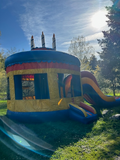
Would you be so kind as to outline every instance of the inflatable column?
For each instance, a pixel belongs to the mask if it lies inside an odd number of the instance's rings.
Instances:
[[[34,39],[32,35],[31,37],[31,51],[34,47],[35,49]]]
[[[42,47],[45,48],[45,37],[43,32],[42,31],[41,39]]]
[[[56,49],[56,43],[55,34],[53,34],[52,43],[52,47],[55,51]]]

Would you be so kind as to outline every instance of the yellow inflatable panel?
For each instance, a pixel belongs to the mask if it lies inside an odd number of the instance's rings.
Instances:
[[[11,100],[15,100],[15,95],[14,80],[14,75],[32,74],[41,73],[47,73],[48,79],[48,84],[49,88],[50,98],[51,99],[59,98],[58,83],[57,77],[57,73],[64,73],[71,74],[80,75],[80,72],[71,70],[63,69],[48,68],[46,69],[34,69],[22,70],[18,70],[12,71],[7,74],[7,77],[9,77],[10,85],[10,92]]]
[[[49,91],[50,99],[54,99],[59,98],[59,93],[58,84],[57,73],[56,73],[52,72],[54,73],[49,73],[47,74],[48,80],[48,82],[49,86],[48,84],[49,88]]]
[[[33,100],[34,99],[30,100],[8,100],[7,103],[7,109],[11,110],[9,111],[24,112],[34,112],[51,111],[62,110],[67,109],[69,108],[68,103],[72,102],[72,98],[61,98],[63,99],[58,98],[56,99],[49,99]],[[80,103],[82,100],[83,102],[83,97],[74,97],[74,101]]]
[[[102,93],[102,92],[99,88],[94,82],[94,81],[89,78],[85,78],[87,77],[80,79],[82,80],[82,84],[89,84],[91,87],[92,85],[92,87],[103,100],[110,102],[115,101],[115,98],[113,97],[108,97]]]
[[[14,77],[12,76],[10,76],[9,79],[10,92],[10,96],[11,100],[15,100],[15,94],[14,81]]]
[[[34,69],[22,70],[18,70],[12,71],[7,74],[7,77],[9,77],[10,83],[10,90],[11,100],[8,100],[7,103],[7,107],[10,111],[23,112],[33,112],[48,111],[52,111],[68,109],[69,108],[68,103],[72,102],[73,101],[77,104],[79,104],[82,100],[83,102],[83,97],[81,96],[77,97],[65,98],[60,98],[59,96],[58,79],[57,73],[64,73],[71,74],[80,75],[80,72],[72,70],[61,69],[49,68],[47,69]],[[47,73],[48,83],[50,99],[35,99],[15,100],[15,92],[14,79],[14,75],[32,74],[36,74],[37,73]]]

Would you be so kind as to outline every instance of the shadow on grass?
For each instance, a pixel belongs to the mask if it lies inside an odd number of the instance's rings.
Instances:
[[[17,132],[19,132],[19,128],[20,127],[24,130],[25,130],[29,138],[30,132],[31,131],[32,131],[34,135],[43,141],[48,143],[48,144],[52,145],[54,150],[55,150],[59,147],[63,147],[68,146],[74,143],[75,143],[84,137],[89,131],[90,133],[92,126],[93,128],[93,123],[87,125],[79,123],[75,121],[70,121],[71,120],[67,121],[51,122],[46,123],[32,124],[15,124],[19,126],[16,128]],[[40,158],[40,155],[36,154],[35,153],[30,151],[26,151],[26,156],[30,154],[33,159],[40,159]],[[43,154],[48,155],[51,157],[53,153],[54,152],[49,152],[43,148],[41,151]],[[12,141],[8,143],[12,146],[20,146],[11,140]],[[9,155],[10,154],[9,156],[16,156],[16,153],[11,155],[11,154],[8,148]],[[48,160],[49,158],[41,156],[42,158],[41,159],[44,160]],[[6,138],[11,139],[5,136],[6,137],[5,139],[7,142]],[[22,157],[22,152],[21,155]],[[14,149],[13,150],[14,152]]]
[[[16,123],[18,126],[18,128],[20,124],[23,128],[24,131],[25,129],[29,137],[29,130],[33,131],[33,133],[35,133],[37,137],[51,145],[52,145],[55,150],[59,147],[63,147],[68,146],[74,143],[75,143],[81,139],[86,136],[86,134],[90,132],[93,126],[93,124],[94,122],[90,124],[83,124],[75,121],[69,120],[67,121],[61,121],[44,123],[34,124],[27,124],[29,123],[24,124]],[[7,136],[0,131],[0,135],[2,135],[2,139],[0,139],[0,152],[3,158],[5,156],[6,159],[15,159],[22,157],[21,159],[25,160],[27,158],[24,158],[28,155],[32,158],[37,160],[38,159],[47,160],[51,158],[41,156],[35,153],[24,148],[26,154],[24,156],[22,152],[17,152],[22,149],[21,148],[21,146],[19,150],[19,145],[18,145],[12,140]],[[7,103],[3,101],[4,102],[0,102],[0,110],[2,113],[2,110],[6,111],[7,105]],[[52,156],[53,152],[52,152],[48,154],[51,156]],[[46,150],[45,152],[46,156],[48,153]],[[17,146],[18,150],[16,151],[15,147],[16,148]],[[7,151],[8,154],[4,155]],[[4,152],[3,149],[3,148],[5,148]],[[1,127],[1,123],[0,125]]]
[[[6,159],[4,160],[11,160],[9,159],[14,160],[14,159],[16,160],[17,159],[26,160],[30,159],[28,160],[47,160],[51,159],[49,157],[45,157],[41,155],[39,155],[23,147],[21,147],[7,136],[2,132],[0,130],[0,159],[2,160]]]
[[[26,126],[34,131],[38,136],[38,137],[42,139],[53,146],[56,150],[58,147],[62,147],[70,145],[73,143],[75,143],[81,139],[89,132],[90,132],[93,126],[93,123],[89,124],[86,125],[75,121],[70,120],[68,121],[61,122],[61,121],[56,122],[52,122],[37,124],[27,124]]]
[[[31,145],[32,143],[31,139],[29,138],[31,134],[30,130],[28,130],[22,133],[28,133],[26,134],[21,134],[21,130],[19,129],[21,125],[22,124],[17,124],[12,121],[13,123],[5,121],[0,120],[0,159],[4,159],[7,160],[11,159],[32,160],[49,160],[50,158],[50,154],[47,154],[51,151],[47,151],[43,148],[45,147],[36,150],[34,146],[36,145]],[[26,136],[28,140],[29,141],[24,142]],[[24,130],[26,128],[23,128],[23,132]],[[21,138],[22,136],[22,140]],[[37,155],[36,153],[37,151]],[[29,147],[30,146],[32,147]]]

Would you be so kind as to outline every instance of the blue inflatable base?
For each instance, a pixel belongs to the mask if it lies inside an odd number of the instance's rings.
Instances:
[[[85,124],[90,123],[92,121],[96,120],[97,118],[97,114],[95,114],[85,109],[83,110],[86,112],[87,116],[86,118],[82,110],[79,109],[74,106],[74,104],[72,105],[73,104],[68,105],[70,106],[69,111],[69,117],[74,120],[81,122]]]
[[[84,117],[79,114],[78,113],[71,110],[69,112],[69,117],[73,120],[86,124],[87,124],[96,120],[97,120],[97,114],[92,114],[90,111],[89,113],[93,115],[89,116],[89,115],[86,117]],[[87,112],[88,112],[88,111],[87,110]]]
[[[58,121],[67,120],[69,116],[68,115],[68,110],[51,111],[47,112],[15,112],[8,110],[7,111],[7,117],[13,120],[21,122],[35,123],[54,121]]]
[[[73,120],[84,123],[85,124],[89,123],[97,119],[97,114],[92,114],[92,116],[89,116],[85,117],[79,114],[79,111],[78,113],[73,111],[74,110],[68,109],[66,110],[53,111],[45,112],[15,112],[8,110],[7,111],[7,117],[13,120],[18,121],[22,123],[38,123],[43,122],[58,121]]]

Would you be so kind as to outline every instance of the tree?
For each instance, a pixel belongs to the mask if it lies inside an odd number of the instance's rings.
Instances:
[[[21,50],[17,50],[14,46],[14,48],[12,48],[8,50],[6,51],[8,52],[4,52],[4,50],[1,50],[0,53],[0,95],[2,95],[7,96],[5,94],[7,90],[7,81],[5,67],[5,59],[12,54],[19,52]],[[0,31],[0,35],[1,37],[1,33]]]
[[[7,83],[6,78],[6,74],[4,65],[5,59],[3,55],[4,54],[3,49],[0,53],[0,93],[5,93],[6,91]]]
[[[117,5],[114,4],[114,0],[113,2],[113,5],[110,7],[106,7],[107,11],[108,9],[108,13],[107,15],[108,19],[107,23],[110,29],[107,31],[103,31],[104,39],[100,40],[98,40],[98,42],[101,47],[102,51],[98,53],[100,55],[101,61],[101,66],[100,64],[102,74],[104,78],[110,81],[110,86],[108,87],[111,87],[113,91],[114,96],[115,94],[115,92],[118,87],[119,87],[120,71],[120,9],[118,9]]]
[[[84,70],[90,70],[90,67],[88,58],[85,56],[84,57],[81,61],[81,69]]]
[[[81,36],[80,36],[73,38],[71,41],[70,45],[68,49],[68,52],[73,55],[77,56],[80,61],[82,61],[85,55],[88,59],[89,58],[91,54],[95,52],[94,48],[88,43],[90,42],[86,42],[85,37]]]
[[[3,50],[0,52],[0,70],[1,72],[4,68],[4,62],[5,60],[3,54],[4,53]]]
[[[93,53],[90,58],[90,60],[89,65],[91,70],[95,70],[97,65],[97,59]]]
[[[92,70],[93,73],[98,83],[100,90],[106,94],[108,94],[110,90],[109,85],[110,87],[110,81],[104,78],[102,74],[101,69],[99,66],[100,65],[97,65],[95,70]]]

